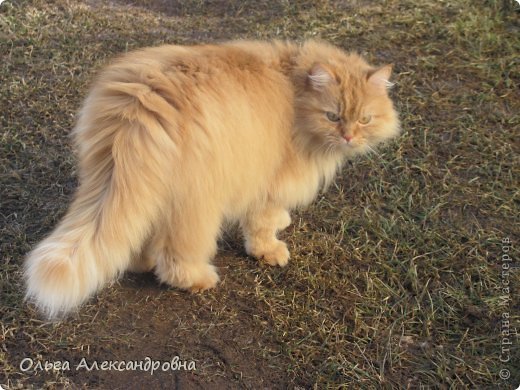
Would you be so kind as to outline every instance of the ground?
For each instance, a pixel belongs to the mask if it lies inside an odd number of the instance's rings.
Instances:
[[[149,388],[365,388],[516,388],[519,383],[519,272],[519,162],[519,6],[513,0],[401,1],[217,1],[115,0],[111,2],[65,0],[5,1],[0,4],[0,251],[1,328],[0,383],[4,388],[93,388],[106,389]],[[151,274],[129,274],[105,289],[64,322],[47,323],[24,301],[21,271],[24,255],[53,228],[66,210],[76,187],[75,156],[68,136],[80,104],[95,73],[116,54],[139,47],[168,43],[187,44],[241,38],[301,39],[316,36],[365,55],[373,64],[393,63],[395,87],[392,92],[402,121],[403,135],[377,152],[347,163],[333,185],[310,208],[293,212],[293,224],[282,234],[293,252],[290,264],[284,269],[262,266],[245,254],[239,234],[233,229],[222,238],[215,262],[223,281],[215,290],[195,295],[160,286]],[[197,370],[156,371],[101,369],[103,361],[113,365],[121,361],[168,362],[177,357]],[[40,370],[47,365],[68,362],[70,370]]]

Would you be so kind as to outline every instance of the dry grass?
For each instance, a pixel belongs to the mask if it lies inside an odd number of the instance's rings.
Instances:
[[[519,269],[501,275],[502,238],[513,240],[509,254],[519,266],[519,155],[518,130],[520,126],[518,7],[513,1],[327,1],[268,1],[255,2],[135,0],[132,5],[116,0],[108,4],[94,0],[6,1],[0,5],[0,122],[1,282],[0,384],[8,388],[74,387],[103,388],[155,387],[208,388],[338,387],[373,388],[515,388],[519,383]],[[67,135],[92,75],[115,54],[133,48],[164,43],[189,43],[237,38],[303,38],[317,35],[344,47],[362,52],[373,62],[395,62],[397,87],[394,91],[405,131],[399,140],[373,155],[348,163],[335,185],[308,210],[296,212],[293,224],[284,235],[292,248],[293,262],[284,270],[260,266],[244,255],[237,233],[227,234],[216,261],[224,280],[219,289],[197,297],[159,287],[150,276],[130,276],[104,291],[64,324],[44,324],[23,302],[20,269],[24,254],[54,226],[66,209],[76,185],[73,155]],[[163,373],[66,371],[22,373],[18,366],[24,357],[53,361],[140,359],[170,360],[175,355],[198,362],[196,373]],[[510,314],[511,361],[500,362],[504,312]],[[508,369],[512,377],[504,381],[498,376],[501,369]],[[510,284],[510,295],[501,289],[506,279]]]

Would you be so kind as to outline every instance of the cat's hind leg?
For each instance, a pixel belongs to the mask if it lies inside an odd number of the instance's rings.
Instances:
[[[139,254],[133,255],[129,264],[127,271],[134,273],[144,273],[149,272],[153,270],[156,264],[155,258],[149,255],[148,247],[144,247],[146,248]]]
[[[242,231],[245,237],[245,242],[246,252],[250,255],[271,265],[285,266],[288,262],[290,255],[285,242],[278,240],[276,234],[290,225],[291,221],[290,215],[284,208],[272,205],[269,205],[260,209],[248,213],[241,222]]]
[[[155,259],[155,273],[160,281],[171,286],[196,292],[215,287],[220,279],[211,261],[217,250],[217,242],[222,218],[219,212],[206,205],[201,206],[205,203],[194,202],[190,205],[185,205],[182,210],[175,212],[172,219],[158,235],[153,238],[145,255]]]

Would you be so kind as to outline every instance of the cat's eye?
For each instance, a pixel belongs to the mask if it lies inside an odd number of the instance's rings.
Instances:
[[[330,121],[335,122],[339,122],[340,120],[340,118],[336,113],[332,112],[326,112],[327,119]]]
[[[365,125],[369,123],[371,121],[372,117],[371,115],[365,115],[359,119],[358,122],[363,125]]]

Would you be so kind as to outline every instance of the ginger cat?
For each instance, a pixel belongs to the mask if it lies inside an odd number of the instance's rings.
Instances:
[[[346,157],[363,153],[399,133],[399,122],[387,90],[392,66],[372,67],[356,54],[348,54],[326,43],[312,40],[303,43],[242,41],[200,46],[166,46],[144,49],[123,55],[99,75],[82,107],[74,134],[79,153],[79,187],[68,212],[55,230],[28,255],[25,264],[28,299],[33,302],[50,318],[63,315],[78,306],[105,284],[127,270],[154,271],[160,281],[174,287],[196,291],[214,287],[220,279],[211,261],[217,249],[217,240],[224,221],[238,221],[244,234],[247,253],[272,265],[286,266],[290,255],[285,243],[277,239],[276,234],[290,224],[289,210],[310,203],[321,189],[330,182]]]

